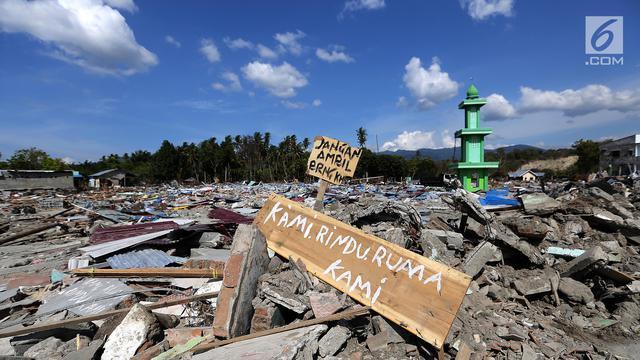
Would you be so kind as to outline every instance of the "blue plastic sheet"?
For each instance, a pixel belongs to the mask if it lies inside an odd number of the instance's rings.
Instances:
[[[481,197],[478,199],[481,205],[484,206],[507,205],[512,206],[519,206],[520,204],[517,199],[509,198],[509,191],[507,187],[502,189],[494,189],[487,191],[485,197]]]

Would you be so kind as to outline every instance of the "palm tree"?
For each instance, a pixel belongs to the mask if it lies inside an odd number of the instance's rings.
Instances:
[[[362,128],[364,127],[359,127],[356,132],[357,136],[357,140],[360,147],[364,147],[367,140],[367,134],[366,129]]]

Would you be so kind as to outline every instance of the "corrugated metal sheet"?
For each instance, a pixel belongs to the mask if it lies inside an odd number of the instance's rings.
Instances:
[[[115,226],[97,229],[91,236],[91,244],[99,244],[103,243],[141,235],[148,234],[164,230],[171,230],[176,229],[180,226],[172,221],[167,221],[163,222],[147,223],[139,224]]]
[[[250,224],[254,221],[252,218],[245,216],[233,211],[218,207],[216,207],[209,212],[208,217],[219,221],[219,223],[226,224]]]
[[[117,279],[90,278],[88,279],[83,279],[54,295],[45,297],[44,302],[38,309],[37,314],[42,314],[67,309],[76,314],[82,316],[100,313],[114,308],[127,297],[126,293],[133,290]],[[125,293],[125,295],[111,297],[113,294]]]
[[[146,268],[151,267],[164,267],[167,265],[174,263],[181,263],[186,262],[184,258],[167,255],[165,252],[154,249],[144,249],[146,250],[135,251],[123,254],[115,255],[106,259],[111,268],[116,269]]]

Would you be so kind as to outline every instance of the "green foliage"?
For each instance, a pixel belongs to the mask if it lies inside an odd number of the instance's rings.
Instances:
[[[578,160],[575,165],[578,174],[585,175],[597,171],[599,162],[599,147],[598,143],[590,140],[579,139],[572,146],[578,156]]]
[[[56,170],[58,171],[68,169],[68,165],[58,158],[52,158],[44,151],[34,147],[17,150],[7,162],[8,167],[12,169],[29,170]]]
[[[362,128],[364,127],[360,127],[356,130],[357,140],[359,147],[364,147],[366,143],[368,135],[367,134],[366,129]]]
[[[185,142],[178,146],[165,139],[158,150],[153,153],[145,150],[139,150],[121,155],[113,154],[102,156],[99,160],[67,165],[60,159],[51,158],[45,151],[35,148],[17,150],[2,167],[20,169],[49,169],[53,170],[70,169],[77,170],[86,176],[107,169],[124,169],[136,174],[142,183],[155,183],[193,179],[196,183],[220,181],[237,181],[248,180],[269,182],[280,181],[310,181],[315,180],[306,175],[306,168],[311,142],[307,137],[299,141],[296,135],[285,136],[279,144],[273,144],[270,132],[256,132],[251,135],[226,136],[221,142],[214,136],[197,144]],[[448,161],[435,161],[416,152],[414,159],[406,159],[397,155],[376,154],[364,147],[355,174],[355,178],[379,176],[397,180],[410,176],[416,180],[424,180],[439,176],[448,170]],[[486,161],[501,161],[498,173],[503,175],[518,168],[525,163],[534,160],[553,159],[576,154],[580,156],[578,170],[583,173],[591,172],[598,164],[598,144],[588,140],[580,140],[570,149],[547,150],[531,149],[517,150],[507,153],[502,149],[485,154]],[[357,132],[359,145],[366,143],[366,130],[361,127]],[[569,177],[577,169],[556,174]]]

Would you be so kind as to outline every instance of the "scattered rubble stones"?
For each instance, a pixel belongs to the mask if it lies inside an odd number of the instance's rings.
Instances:
[[[481,206],[477,195],[461,190],[394,184],[329,186],[324,213],[373,235],[464,272],[473,278],[442,351],[445,359],[513,359],[532,360],[546,358],[591,359],[637,358],[640,322],[640,181],[609,178],[589,182],[547,182],[544,193],[536,184],[510,184],[513,197],[520,200],[521,207]],[[90,236],[100,229],[165,218],[178,222],[180,229],[139,247],[159,249],[170,255],[183,258],[185,267],[200,268],[226,264],[218,301],[166,308],[169,318],[137,304],[125,315],[0,340],[0,356],[23,356],[38,359],[150,359],[200,336],[212,339],[214,321],[223,321],[229,337],[251,334],[311,319],[326,317],[358,306],[355,301],[307,272],[304,264],[262,250],[249,254],[254,245],[237,240],[249,222],[272,191],[313,207],[315,184],[244,184],[215,184],[192,188],[171,185],[69,194],[47,191],[0,192],[0,286],[0,329],[13,321],[26,324],[65,320],[77,316],[67,310],[32,319],[42,302],[78,280],[64,271],[83,255],[77,248],[95,244]],[[329,359],[438,359],[438,350],[373,311],[370,316],[362,316],[232,343],[200,354],[184,354],[182,358]],[[136,294],[116,307],[127,308],[139,301],[192,295],[207,282],[179,282],[174,279],[121,279]],[[4,243],[1,239],[52,222],[63,224]],[[236,212],[231,218],[210,218],[212,206]],[[245,284],[238,275],[247,263],[254,264]],[[222,291],[231,292],[234,300],[226,303]],[[89,259],[92,267],[106,259]],[[155,290],[170,287],[176,290],[168,293]]]

